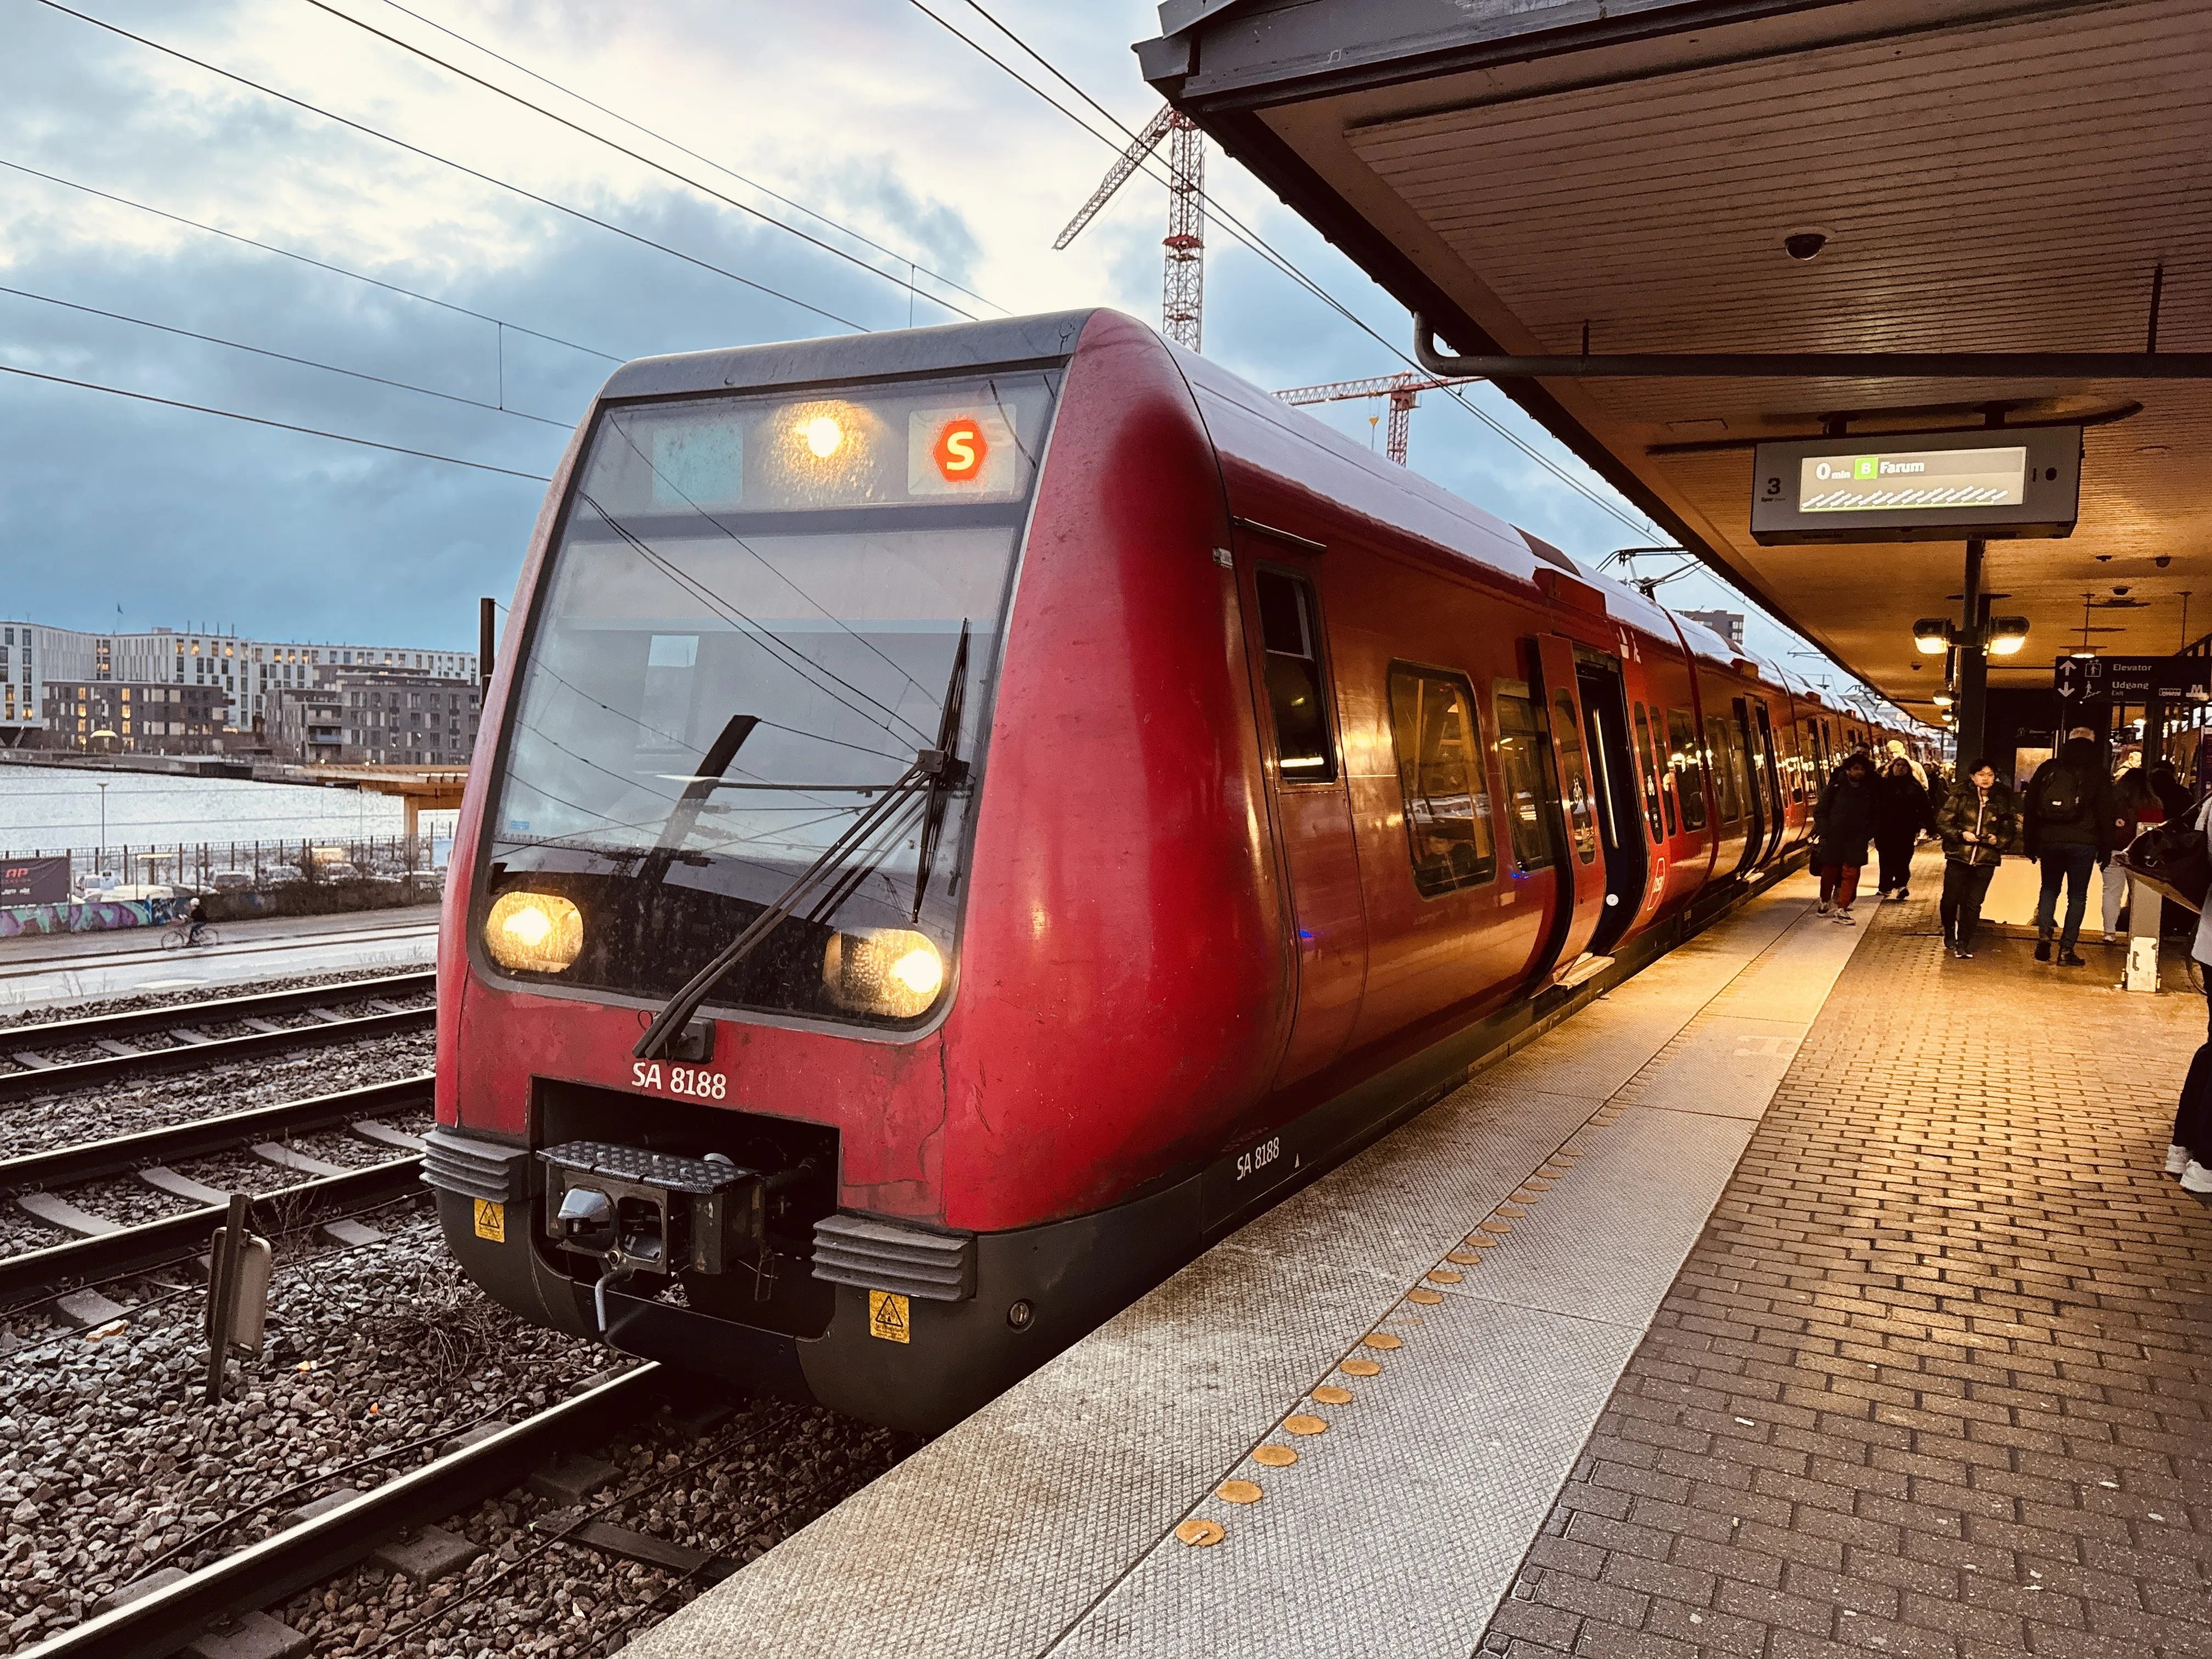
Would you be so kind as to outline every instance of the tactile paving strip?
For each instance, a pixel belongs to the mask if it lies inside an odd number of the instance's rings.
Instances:
[[[1425,1653],[1412,1632],[1480,1632],[1679,1261],[1721,1188],[1750,1125],[1730,1115],[1629,1108],[1639,1076],[1692,1042],[1718,992],[1741,988],[1808,906],[1803,881],[1765,896],[1613,995],[1516,1054],[1239,1233],[1006,1395],[634,1645],[647,1655],[1028,1656],[1047,1651]],[[1338,1609],[1311,1645],[1264,1602],[1217,1603],[1205,1625],[1184,1589],[1191,1558],[1226,1583],[1262,1584],[1267,1570],[1297,1577],[1295,1606]],[[1830,981],[1859,935],[1830,928],[1809,950]],[[1644,1298],[1591,1299],[1634,1255]],[[1246,1504],[1209,1495],[1240,1479],[1261,1489]],[[1543,1273],[1579,1264],[1566,1295],[1547,1290]],[[1227,1636],[1241,1624],[1269,1632],[1264,1646]],[[1384,1603],[1415,1593],[1440,1599],[1395,1613]],[[1297,1451],[1296,1463],[1267,1464],[1270,1446]],[[1319,1435],[1291,1433],[1302,1417],[1328,1425]],[[1341,1386],[1354,1398],[1332,1405],[1320,1390]],[[1284,1577],[1264,1592],[1288,1606]]]

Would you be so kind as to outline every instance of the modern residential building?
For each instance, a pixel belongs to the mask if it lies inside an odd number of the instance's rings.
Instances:
[[[216,632],[157,629],[143,632],[102,634],[27,623],[0,621],[0,744],[23,740],[27,728],[45,726],[49,686],[94,684],[168,684],[221,692],[228,702],[227,728],[244,734],[272,729],[273,699],[284,690],[322,684],[339,669],[403,669],[473,683],[478,669],[476,653],[400,647],[252,639]]]
[[[277,758],[289,761],[323,760],[335,763],[426,766],[465,766],[472,750],[479,717],[480,688],[475,680],[409,669],[339,665],[313,686],[288,688],[275,695],[270,735]]]
[[[40,714],[49,746],[97,752],[137,751],[193,755],[217,752],[227,726],[228,698],[214,687],[166,684],[57,680],[47,683]]]

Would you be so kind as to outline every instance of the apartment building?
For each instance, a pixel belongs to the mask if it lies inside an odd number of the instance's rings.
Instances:
[[[436,675],[424,670],[340,665],[316,685],[284,690],[276,697],[270,735],[277,758],[289,761],[320,759],[337,763],[422,766],[465,766],[471,754],[480,714],[480,689],[474,679]]]
[[[40,714],[52,746],[94,752],[149,751],[177,754],[216,753],[227,726],[228,699],[212,687],[111,681],[49,681]]]
[[[342,669],[395,669],[474,683],[478,671],[476,653],[404,647],[254,639],[215,632],[156,629],[147,632],[101,634],[28,623],[0,621],[0,742],[21,739],[24,727],[44,727],[50,687],[95,684],[165,684],[220,692],[228,702],[227,728],[244,734],[270,730],[275,700],[282,692],[325,684]],[[50,728],[69,736],[72,727]]]

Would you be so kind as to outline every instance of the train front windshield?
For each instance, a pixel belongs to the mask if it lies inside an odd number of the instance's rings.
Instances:
[[[836,854],[791,914],[708,1000],[713,1005],[893,1025],[926,1018],[948,981],[991,685],[1022,526],[1053,402],[1054,377],[1026,373],[821,395],[727,396],[610,408],[592,434],[544,583],[507,737],[504,775],[486,826],[488,908],[477,912],[489,955],[514,978],[663,998],[678,989],[879,805],[881,827]],[[882,798],[945,733],[948,696],[956,708],[964,782]]]

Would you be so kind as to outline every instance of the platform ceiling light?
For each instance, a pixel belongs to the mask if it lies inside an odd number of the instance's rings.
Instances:
[[[2017,654],[2025,646],[2029,632],[2028,619],[2020,617],[1999,617],[1991,618],[1987,629],[1987,649],[1991,654],[2007,657]]]
[[[1950,623],[1944,618],[1923,618],[1916,622],[1912,629],[1916,649],[1922,654],[1932,656],[1942,654],[1949,647]]]
[[[1950,708],[1955,701],[1954,696],[1949,691],[1938,691],[1934,695],[1933,701],[1938,708]]]

